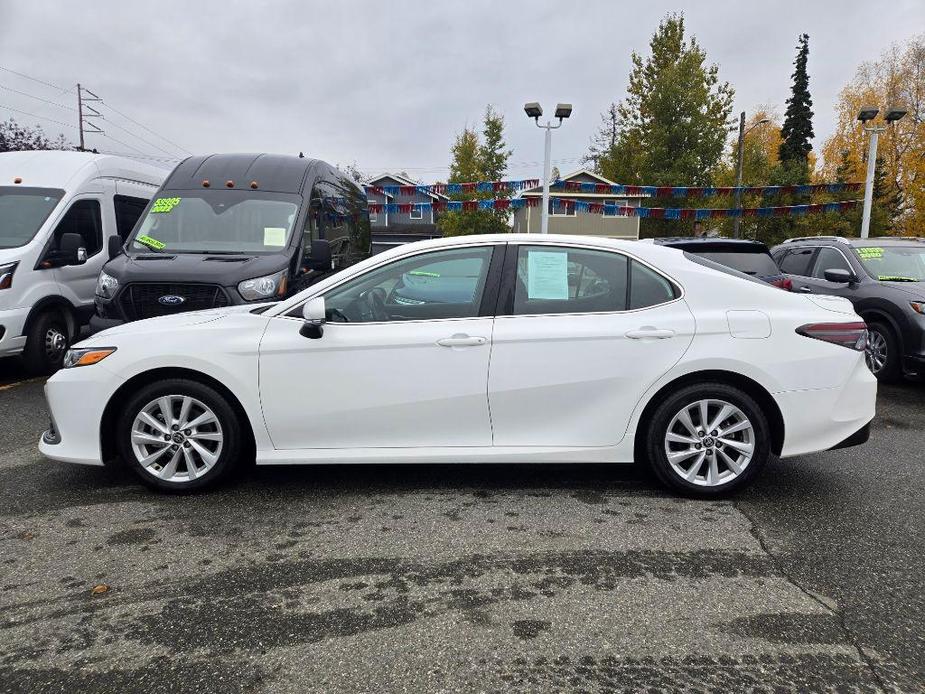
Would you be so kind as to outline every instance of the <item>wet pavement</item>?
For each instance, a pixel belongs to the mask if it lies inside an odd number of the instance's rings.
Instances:
[[[153,495],[123,471],[77,467],[43,460],[35,448],[46,421],[40,380],[0,388],[0,692],[377,692],[762,690],[921,691],[925,688],[925,503],[925,385],[910,383],[882,388],[872,440],[867,446],[771,463],[752,489],[732,499],[706,502],[673,497],[636,466],[566,465],[366,466],[247,470],[231,485],[204,496],[172,497]]]

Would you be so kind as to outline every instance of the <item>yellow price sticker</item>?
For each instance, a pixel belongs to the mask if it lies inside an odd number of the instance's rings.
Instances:
[[[179,197],[174,197],[170,198],[160,198],[154,201],[151,211],[153,213],[169,213],[183,200]]]

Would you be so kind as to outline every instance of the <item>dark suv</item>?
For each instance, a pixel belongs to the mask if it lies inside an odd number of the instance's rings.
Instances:
[[[869,337],[867,360],[871,370],[881,381],[895,380],[904,372],[925,373],[925,239],[896,237],[867,239],[821,236],[791,239],[772,249],[772,256],[782,271],[791,279],[793,292],[836,295],[850,299],[857,313],[868,323]]]

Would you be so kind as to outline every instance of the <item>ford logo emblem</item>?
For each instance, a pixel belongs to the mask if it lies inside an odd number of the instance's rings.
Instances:
[[[165,306],[177,306],[181,305],[186,301],[185,297],[177,295],[165,295],[158,298],[158,303]]]

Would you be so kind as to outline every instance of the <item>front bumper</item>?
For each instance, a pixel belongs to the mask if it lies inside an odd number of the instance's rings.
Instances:
[[[90,465],[103,465],[101,449],[100,429],[105,407],[117,389],[124,381],[98,364],[91,366],[60,370],[45,384],[45,395],[52,421],[50,427],[40,438],[39,451],[48,458],[58,461]]]
[[[24,334],[25,325],[30,311],[28,307],[0,310],[0,356],[11,356],[21,353],[26,343],[26,338]]]
[[[105,318],[96,314],[91,317],[89,324],[89,332],[91,336],[103,330],[124,324],[126,321],[119,318]]]

